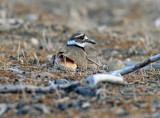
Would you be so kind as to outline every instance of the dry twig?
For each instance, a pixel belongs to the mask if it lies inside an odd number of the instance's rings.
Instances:
[[[158,63],[154,63],[150,65],[148,65],[144,67],[142,68],[146,70],[156,69],[160,69],[160,63],[156,62]],[[125,66],[132,66],[137,64],[141,62],[124,62]]]
[[[38,93],[51,93],[56,91],[54,90],[60,89],[68,91],[71,91],[75,88],[81,84],[81,81],[74,81],[74,82],[66,84],[60,85],[56,85],[53,83],[49,86],[43,87],[45,86],[41,86],[27,85],[0,85],[0,93],[20,93],[24,92],[31,93],[33,92]]]
[[[93,60],[87,57],[87,60],[95,64],[99,67],[102,66]]]
[[[127,83],[121,75],[124,75],[132,72],[138,69],[142,68],[147,65],[149,65],[149,64],[154,62],[160,60],[160,54],[154,56],[152,56],[146,60],[135,65],[128,67],[127,67],[123,69],[113,71],[109,74],[99,74],[91,75],[86,78],[86,80],[90,87],[91,86],[93,87],[97,85],[97,83],[104,81],[107,82],[118,84],[125,84],[123,85],[127,84]]]
[[[120,84],[124,85],[127,84],[127,83],[122,76],[116,76],[109,74],[94,74],[96,75],[91,75],[86,78],[86,80],[89,85],[89,86],[93,87],[97,85],[97,83],[102,82],[103,81],[112,83],[116,84]]]
[[[139,69],[144,67],[150,64],[151,63],[155,62],[156,61],[160,60],[160,54],[158,54],[150,57],[146,60],[135,65],[124,68],[125,69],[116,70],[110,73],[113,75],[124,75],[132,72]]]
[[[29,93],[33,92],[40,93],[49,93],[54,91],[56,89],[52,86],[49,86],[45,87],[41,86],[27,85],[0,85],[0,93],[21,93],[25,91],[25,92]]]

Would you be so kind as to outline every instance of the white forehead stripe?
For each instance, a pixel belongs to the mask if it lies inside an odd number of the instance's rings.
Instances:
[[[83,36],[85,34],[80,34],[76,36],[74,37],[77,38]]]
[[[71,45],[69,46],[76,45],[81,47],[85,47],[86,43],[82,43],[76,42],[73,40],[69,40],[68,42],[67,40],[67,45]]]
[[[88,39],[86,35],[84,38],[84,39]]]

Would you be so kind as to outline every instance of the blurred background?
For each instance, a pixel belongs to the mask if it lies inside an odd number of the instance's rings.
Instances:
[[[128,56],[124,56],[123,59],[130,56],[135,54],[146,55],[152,55],[158,53],[160,49],[160,43],[159,39],[160,35],[160,1],[158,0],[93,0],[68,0],[70,1],[62,0],[0,0],[0,15],[1,21],[0,30],[4,35],[0,35],[1,39],[7,39],[8,44],[12,39],[25,41],[25,43],[32,46],[30,43],[38,42],[39,47],[43,48],[40,42],[43,34],[51,38],[51,46],[45,46],[48,48],[52,49],[51,52],[56,52],[56,49],[64,45],[66,41],[73,33],[78,32],[82,32],[87,34],[87,36],[93,38],[97,43],[96,47],[99,49],[94,55],[102,55],[106,58],[110,58],[112,54],[109,53],[113,50],[117,50],[116,54],[112,55],[117,55],[120,51],[122,54],[120,58],[131,48],[131,54]],[[22,24],[21,27],[6,24],[4,19],[12,19],[7,21],[16,24]],[[94,47],[90,49],[95,50]]]
[[[62,79],[66,84],[66,81],[80,80],[85,78],[89,75],[95,73],[101,73],[101,71],[97,70],[93,72],[89,71],[77,73],[70,73],[67,71],[61,71],[54,69],[51,59],[53,55],[55,55],[58,49],[63,47],[68,39],[73,33],[78,32],[85,33],[87,37],[95,40],[96,44],[91,47],[86,47],[87,56],[100,64],[104,65],[102,72],[110,71],[123,68],[125,62],[139,62],[143,61],[152,55],[159,54],[160,50],[160,0],[0,0],[0,84],[5,85],[16,85],[20,84],[24,85],[45,86],[49,86],[57,80]],[[125,86],[100,83],[95,89],[90,89],[81,87],[83,91],[87,90],[85,94],[79,92],[79,88],[63,91],[59,88],[54,94],[36,94],[35,91],[31,94],[25,94],[25,92],[14,94],[9,93],[4,94],[0,94],[0,116],[7,111],[6,118],[13,116],[23,117],[22,114],[31,114],[33,118],[39,116],[43,117],[43,114],[52,113],[49,118],[58,115],[61,117],[68,117],[79,116],[84,118],[93,117],[100,117],[116,115],[118,117],[147,117],[160,118],[160,78],[159,73],[160,71],[151,67],[151,71],[145,70],[137,71],[125,76],[125,77],[129,84]],[[14,69],[15,68],[22,70],[26,74],[11,72],[10,68]],[[92,97],[91,93],[97,94]],[[55,82],[60,85],[61,82]]]
[[[59,1],[59,0],[8,0],[0,0],[0,8],[1,18],[3,13],[4,16],[3,10],[4,12],[5,10],[6,17],[16,17],[31,21],[42,21],[46,23],[55,23],[64,24],[70,27],[78,29],[82,29],[84,30],[89,29],[100,26],[104,26],[104,25],[109,27],[120,26],[127,26],[125,25],[132,27],[129,29],[133,29],[135,27],[140,27],[138,28],[145,27],[154,26],[154,25],[158,26],[160,25],[159,21],[157,21],[160,17],[160,1],[158,0],[98,0],[100,1],[94,0],[71,0],[67,1],[63,0]]]

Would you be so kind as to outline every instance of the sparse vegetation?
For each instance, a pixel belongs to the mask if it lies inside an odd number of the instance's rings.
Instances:
[[[145,60],[149,57],[160,53],[160,44],[159,37],[160,31],[158,22],[159,18],[159,8],[160,0],[143,0],[139,1],[135,0],[123,0],[89,1],[85,1],[81,2],[81,0],[76,1],[72,0],[68,3],[64,0],[45,0],[47,1],[39,0],[35,1],[27,0],[1,0],[0,3],[0,117],[44,117],[129,117],[160,117],[160,60],[150,66],[122,76],[129,83],[126,85],[121,85],[103,82],[98,84],[93,88],[82,84],[82,80],[93,74],[100,74],[108,72],[107,64],[113,60],[118,60],[117,62],[123,63],[125,64],[113,68],[119,68],[123,66],[129,66]],[[88,37],[93,39],[98,43],[93,47],[87,47],[86,51],[90,59],[91,59],[104,67],[94,70],[89,69],[85,71],[78,70],[74,72],[59,70],[53,67],[51,57],[55,55],[58,49],[66,44],[67,39],[74,33],[79,31],[86,33]],[[11,87],[16,87],[20,90],[18,91],[12,89],[7,92],[1,91],[3,87],[3,91],[8,84]],[[41,91],[44,87],[46,91]]]

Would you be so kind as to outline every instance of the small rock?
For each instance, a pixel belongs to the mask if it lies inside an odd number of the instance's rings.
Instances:
[[[4,7],[0,6],[0,18],[6,18],[7,16],[7,12]],[[1,25],[1,21],[0,23]]]
[[[83,103],[81,107],[84,109],[88,108],[92,105],[88,102],[84,102],[86,103]]]
[[[31,40],[31,44],[36,47],[40,46],[39,45],[39,43],[38,39],[32,37],[30,40]]]
[[[11,60],[17,60],[17,57],[16,56],[12,56],[11,54],[10,59]]]
[[[5,58],[5,54],[0,54],[0,58]]]
[[[94,89],[88,87],[80,86],[81,87],[77,87],[74,91],[79,94],[86,96],[94,96],[95,94],[95,93]]]
[[[34,21],[38,20],[38,15],[36,14],[27,14],[26,17],[29,21]]]
[[[131,62],[132,61],[131,58],[127,58],[126,60],[125,58],[125,62]]]
[[[28,106],[24,106],[24,107],[17,109],[17,113],[18,115],[22,115],[23,113],[23,115],[29,113],[30,107]]]
[[[120,109],[115,110],[115,113],[118,115],[124,116],[128,114],[126,110],[122,108],[118,108]]]
[[[60,103],[59,105],[58,103],[58,108],[63,111],[67,108],[66,107],[65,105]]]
[[[108,66],[105,64],[103,64],[102,67],[103,70],[108,70]]]
[[[57,81],[56,79],[54,83],[57,84],[68,84],[70,82],[68,80],[64,79],[57,79]]]
[[[93,70],[97,70],[98,68],[99,67],[95,64],[87,64],[87,68]]]
[[[98,26],[97,30],[99,31],[97,32],[104,33],[102,32],[106,31],[107,28],[106,25],[101,25],[103,26]]]
[[[0,106],[0,116],[6,112],[8,107],[7,106],[6,104],[1,103]]]
[[[112,71],[124,68],[125,67],[124,63],[120,60],[116,59],[112,60],[110,60],[107,64],[108,70],[111,71]]]
[[[37,104],[33,106],[34,108],[42,113],[49,113],[50,112],[47,106],[43,104]]]
[[[25,22],[21,19],[17,19],[13,18],[12,19],[8,19],[8,22],[12,25],[23,24]]]
[[[157,28],[160,27],[160,17],[158,17],[154,22],[154,23]]]
[[[155,112],[157,113],[153,113],[151,118],[159,118],[160,116],[160,112]]]
[[[65,103],[69,102],[70,98],[68,97],[63,97],[65,98],[60,98],[57,100],[55,100],[55,102],[61,104],[59,103],[63,104],[61,103]]]
[[[112,57],[115,57],[120,54],[119,53],[118,51],[113,51],[111,54]]]

